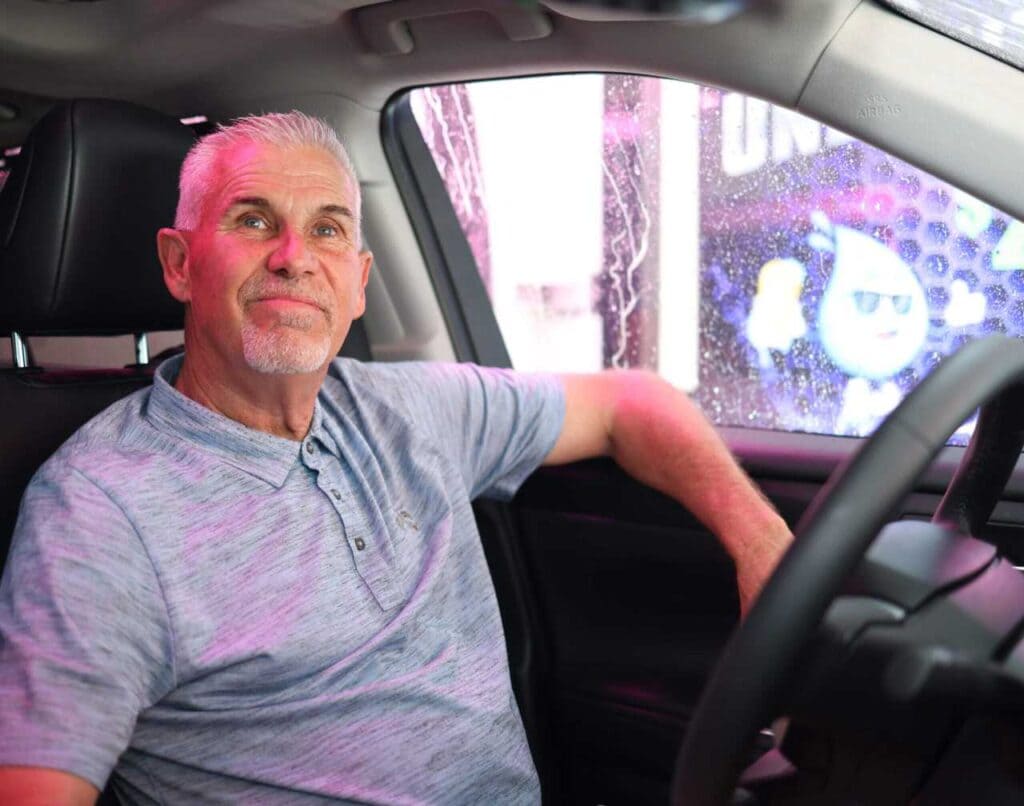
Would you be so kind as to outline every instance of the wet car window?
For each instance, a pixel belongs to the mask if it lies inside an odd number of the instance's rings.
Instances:
[[[1024,224],[909,164],[804,116],[740,94],[674,81],[624,75],[573,75],[447,85],[412,92],[412,109],[446,186],[490,296],[514,366],[528,370],[588,371],[604,367],[649,367],[689,392],[719,425],[846,435],[867,435],[928,371],[967,340],[998,331],[1024,337]],[[970,423],[954,441],[965,441]]]

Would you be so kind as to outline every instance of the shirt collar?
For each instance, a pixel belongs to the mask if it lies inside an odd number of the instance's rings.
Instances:
[[[164,361],[156,371],[146,413],[147,419],[160,431],[190,442],[237,468],[280,488],[300,455],[301,443],[253,429],[211,410],[179,392],[174,385],[184,357],[179,355]],[[323,412],[318,398],[315,404],[313,418],[307,439],[317,439],[333,454],[338,449],[323,427]]]

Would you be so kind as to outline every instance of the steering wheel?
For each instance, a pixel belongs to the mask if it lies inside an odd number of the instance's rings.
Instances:
[[[933,520],[947,523],[969,536],[986,523],[1020,456],[1024,438],[1024,341],[994,335],[971,343],[938,366],[901,404],[851,458],[834,473],[812,503],[796,530],[797,536],[745,620],[728,643],[700,699],[677,758],[672,788],[672,803],[678,806],[717,806],[731,802],[735,786],[759,730],[774,718],[803,651],[813,637],[828,607],[892,513],[957,428],[984,403],[967,450]]]

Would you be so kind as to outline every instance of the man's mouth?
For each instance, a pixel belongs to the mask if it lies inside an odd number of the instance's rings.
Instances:
[[[310,324],[316,319],[315,312],[321,315],[328,323],[332,323],[334,318],[334,305],[328,291],[309,287],[281,287],[267,286],[261,287],[254,283],[252,287],[242,289],[242,305],[259,318],[267,317],[281,321],[302,320]]]
[[[257,298],[252,302],[273,307],[293,307],[300,306],[313,308],[324,313],[324,307],[319,303],[311,298],[287,294],[275,294]]]

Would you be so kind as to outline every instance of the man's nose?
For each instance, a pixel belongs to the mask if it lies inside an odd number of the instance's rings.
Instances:
[[[284,226],[276,240],[275,247],[268,259],[268,270],[277,273],[285,273],[291,276],[311,272],[315,264],[310,249],[303,232],[289,226]]]

